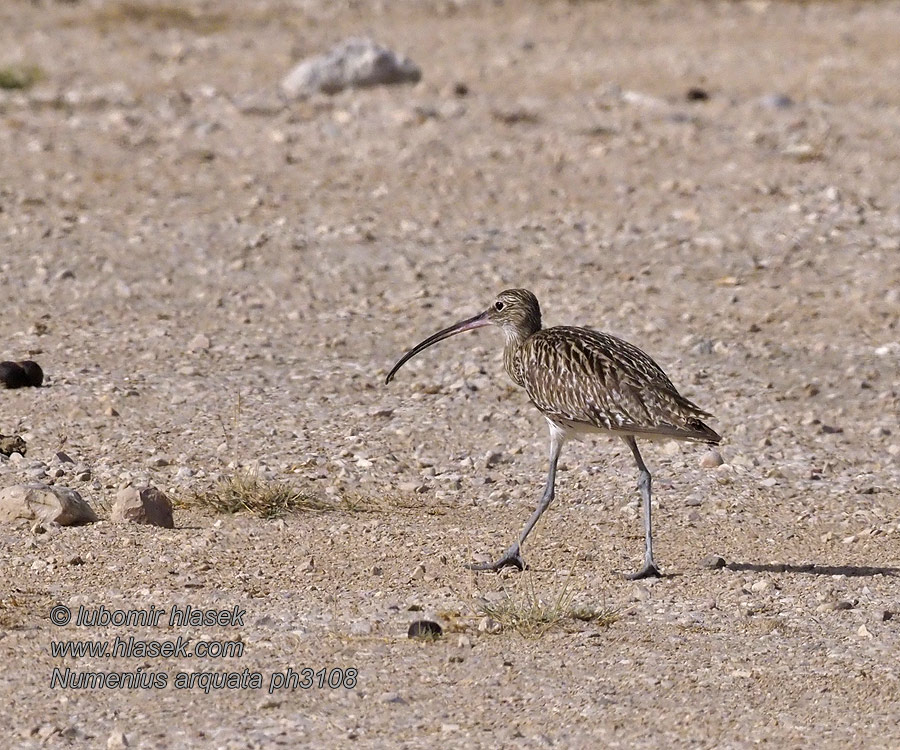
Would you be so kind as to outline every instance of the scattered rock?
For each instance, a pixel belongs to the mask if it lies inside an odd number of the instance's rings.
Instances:
[[[533,103],[522,102],[518,104],[510,107],[500,107],[492,109],[491,116],[497,121],[507,125],[511,125],[523,123],[528,124],[535,124],[541,121],[540,113]]]
[[[195,336],[188,344],[188,350],[192,352],[203,351],[209,350],[211,346],[211,341],[207,335],[200,333]]]
[[[703,468],[715,468],[724,464],[724,460],[718,450],[714,449],[709,449],[702,457],[700,461],[700,466]]]
[[[408,638],[413,639],[435,639],[441,637],[443,633],[441,626],[436,622],[429,620],[416,620],[411,623],[408,629]]]
[[[794,106],[794,101],[788,95],[781,93],[773,93],[761,97],[759,101],[760,105],[769,109],[787,109]]]
[[[125,734],[120,731],[114,731],[108,738],[106,744],[107,750],[123,750],[129,746],[128,740]]]
[[[129,487],[118,492],[109,520],[119,523],[130,522],[158,526],[166,528],[174,528],[172,505],[167,496],[161,491],[154,487],[140,489]]]
[[[291,98],[308,96],[318,92],[333,94],[345,89],[418,82],[421,78],[421,69],[408,58],[399,55],[367,38],[348,38],[324,54],[307,59],[298,64],[282,81],[282,91]]]
[[[36,521],[40,524],[58,523],[63,526],[77,525],[95,522],[99,519],[88,503],[84,501],[78,492],[61,486],[49,486],[40,482],[7,487],[0,491],[0,521],[12,521],[23,519]]]
[[[479,622],[478,627],[479,632],[494,634],[501,632],[503,626],[499,622],[488,616],[484,616]]]
[[[8,456],[15,453],[25,456],[27,449],[27,445],[24,439],[19,436],[8,436],[0,435],[0,454]]]
[[[25,360],[17,362],[7,361],[0,362],[0,387],[11,389],[26,387],[41,387],[44,377],[42,368],[35,362],[31,360]]]
[[[713,570],[724,568],[726,564],[725,558],[715,554],[709,554],[701,560],[700,565],[701,568]]]
[[[685,97],[688,102],[699,102],[708,101],[710,98],[709,92],[704,89],[699,87],[691,87],[686,91]]]

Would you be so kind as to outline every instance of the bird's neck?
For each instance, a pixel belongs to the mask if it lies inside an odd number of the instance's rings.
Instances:
[[[513,327],[504,327],[503,332],[505,337],[504,358],[504,365],[507,372],[511,379],[519,386],[524,386],[523,374],[519,352],[527,340],[531,336],[539,330],[539,326],[534,330],[527,330],[523,328]]]

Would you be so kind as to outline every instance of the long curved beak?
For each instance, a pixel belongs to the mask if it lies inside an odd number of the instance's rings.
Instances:
[[[492,324],[488,317],[489,309],[477,315],[459,322],[430,336],[405,354],[400,359],[393,367],[386,378],[385,384],[389,384],[398,370],[410,359],[425,349],[445,339],[462,332],[490,325]]]

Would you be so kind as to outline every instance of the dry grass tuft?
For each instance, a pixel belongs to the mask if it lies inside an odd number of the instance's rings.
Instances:
[[[333,500],[324,498],[317,494],[297,488],[285,482],[263,480],[250,471],[221,479],[209,488],[195,491],[179,504],[183,507],[199,507],[226,514],[247,512],[265,519],[277,518],[289,513],[301,511],[340,511],[354,513],[374,512],[383,509],[384,504],[378,499],[355,492],[348,492]]]
[[[555,595],[546,600],[537,594],[533,575],[527,571],[517,579],[514,591],[506,591],[506,598],[495,604],[487,603],[481,606],[480,611],[500,624],[503,630],[514,630],[527,639],[538,639],[554,627],[563,627],[575,620],[607,626],[619,620],[619,612],[612,608],[574,605],[574,592],[569,589],[570,576],[566,576]]]
[[[264,480],[253,474],[248,473],[235,475],[220,480],[207,490],[193,493],[190,504],[205,507],[219,513],[231,513],[248,512],[262,518],[275,518],[294,511],[316,511],[329,510],[335,507],[310,493],[295,488],[285,483]]]
[[[180,29],[191,31],[203,35],[222,31],[229,26],[229,18],[226,14],[195,11],[176,4],[138,2],[137,0],[121,0],[120,2],[106,3],[96,12],[93,21],[101,30],[106,31],[125,23],[145,25],[157,30]]]

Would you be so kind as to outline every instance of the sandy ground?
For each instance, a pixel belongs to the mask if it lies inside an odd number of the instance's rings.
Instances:
[[[900,746],[900,419],[900,180],[900,3],[357,2],[13,2],[0,6],[0,65],[37,65],[42,74],[32,89],[0,91],[0,359],[36,358],[47,374],[44,388],[0,392],[0,432],[28,440],[24,461],[0,459],[0,487],[37,479],[78,489],[104,519],[119,487],[150,482],[177,499],[176,530],[100,523],[33,534],[27,523],[0,527],[0,719],[10,747],[711,748],[894,748]],[[661,362],[682,392],[716,414],[725,466],[701,468],[704,447],[647,443],[643,453],[654,474],[656,547],[665,578],[636,584],[621,577],[640,563],[642,541],[634,469],[624,445],[601,437],[565,446],[556,501],[526,546],[529,573],[474,574],[464,564],[501,553],[534,506],[547,468],[544,420],[502,373],[501,334],[487,329],[448,341],[409,364],[387,388],[382,381],[393,360],[425,335],[484,308],[499,290],[514,286],[530,287],[542,301],[546,324],[590,324],[634,341]],[[280,107],[275,87],[294,62],[352,34],[367,34],[411,56],[424,70],[419,85],[340,93]],[[247,469],[331,502],[336,508],[267,520],[192,507],[191,494]],[[240,642],[243,656],[52,656],[51,642],[115,639]],[[537,599],[618,612],[612,625],[567,618],[537,639],[485,620],[485,607],[527,602]],[[166,609],[162,624],[55,626],[49,618],[53,608]],[[165,674],[167,687],[83,689],[50,684],[54,671]],[[260,673],[263,687],[176,687],[178,673]],[[307,668],[335,676],[341,687],[268,691],[271,675]],[[233,625],[167,625],[173,606],[245,612]],[[447,632],[434,643],[406,639],[407,625],[420,617],[438,618]],[[700,561],[721,554],[729,567],[709,571]]]

